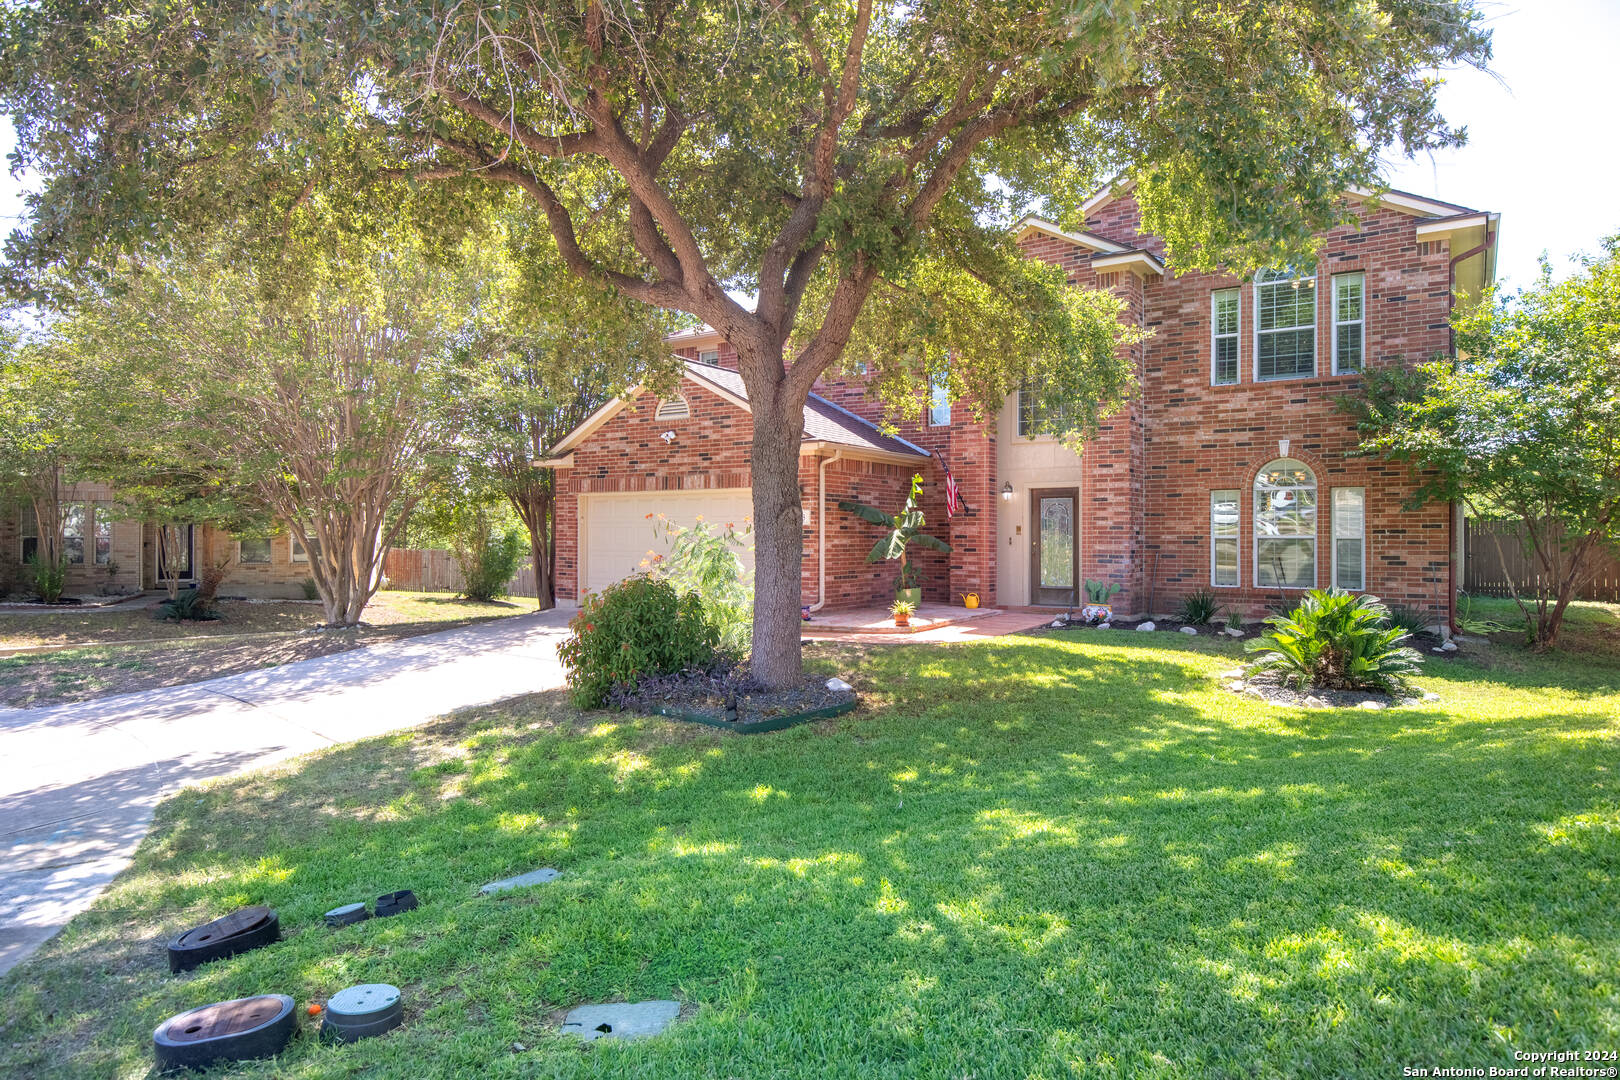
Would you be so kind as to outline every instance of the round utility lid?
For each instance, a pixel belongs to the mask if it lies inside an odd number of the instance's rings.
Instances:
[[[387,984],[376,983],[352,986],[333,995],[326,1004],[326,1014],[332,1022],[348,1026],[366,1024],[385,1018],[399,1006],[400,992],[397,987]]]
[[[365,903],[359,902],[338,907],[326,912],[324,917],[326,922],[329,926],[341,926],[364,920],[368,916]]]

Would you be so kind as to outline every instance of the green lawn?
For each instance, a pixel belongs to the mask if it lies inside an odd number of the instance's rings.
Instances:
[[[1530,658],[1509,641],[1429,664],[1419,684],[1443,696],[1434,706],[1376,713],[1282,710],[1225,692],[1213,677],[1238,656],[1229,642],[1176,635],[1073,631],[956,647],[821,648],[814,662],[856,681],[868,705],[845,718],[769,736],[737,737],[657,719],[571,712],[555,694],[462,715],[415,734],[358,744],[169,801],[132,869],[84,916],[0,984],[0,1076],[144,1077],[152,1028],[168,1014],[219,998],[279,990],[305,1004],[358,981],[393,981],[407,993],[407,1024],[388,1036],[335,1050],[302,1035],[280,1060],[223,1070],[219,1075],[295,1077],[771,1077],[1400,1076],[1402,1066],[1508,1066],[1515,1050],[1620,1049],[1620,746],[1620,656],[1586,647],[1620,627],[1616,609],[1592,607],[1568,657]],[[178,978],[165,973],[164,939],[193,923],[253,901],[278,907],[288,940]],[[560,1010],[583,1002],[657,997],[690,1002],[695,1014],[658,1040],[588,1049],[553,1032]],[[403,886],[419,892],[420,911],[331,933],[320,925],[324,909]],[[566,871],[556,883],[496,900],[476,897],[479,883],[544,864]]]

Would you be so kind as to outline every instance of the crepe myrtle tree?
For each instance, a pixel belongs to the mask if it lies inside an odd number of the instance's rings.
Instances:
[[[1486,62],[1490,45],[1473,0],[1144,0],[1056,4],[1034,0],[501,0],[407,0],[384,6],[353,0],[266,5],[246,0],[130,0],[115,10],[77,0],[44,0],[7,9],[0,85],[20,138],[16,159],[44,181],[9,249],[13,280],[24,289],[50,264],[94,270],[112,249],[140,248],[224,214],[255,219],[267,239],[288,207],[322,185],[435,187],[421,222],[440,229],[503,185],[521,191],[544,217],[559,257],[572,273],[647,304],[707,321],[735,346],[753,414],[752,478],[757,546],[753,674],[778,687],[799,678],[800,535],[797,465],[805,395],[856,338],[879,357],[888,395],[943,377],[955,396],[990,406],[1026,380],[1074,392],[1062,423],[1079,439],[1128,391],[1129,367],[1096,324],[1117,325],[1117,305],[1076,303],[1059,270],[1020,260],[1005,227],[1027,206],[1076,225],[1084,193],[1126,164],[1150,230],[1164,237],[1177,266],[1249,268],[1298,254],[1312,232],[1343,217],[1340,194],[1351,185],[1377,187],[1380,154],[1455,144],[1462,136],[1436,113],[1437,68]]]
[[[1535,573],[1533,582],[1507,580],[1537,650],[1555,646],[1567,606],[1607,557],[1620,548],[1620,235],[1605,239],[1601,254],[1583,259],[1581,271],[1557,282],[1545,257],[1538,280],[1513,295],[1492,290],[1478,302],[1460,306],[1454,318],[1459,360],[1442,359],[1414,369],[1393,368],[1370,374],[1365,397],[1345,403],[1360,419],[1364,451],[1406,462],[1419,472],[1413,503],[1462,501],[1473,516],[1515,519]]]
[[[329,626],[355,626],[381,582],[385,556],[432,476],[448,460],[455,430],[454,398],[441,392],[451,344],[463,318],[450,272],[436,266],[405,237],[348,250],[344,258],[333,260],[295,232],[289,244],[300,256],[274,269],[238,259],[226,243],[155,264],[121,267],[110,288],[86,290],[54,329],[61,350],[103,379],[108,406],[101,427],[118,470],[106,476],[121,487],[189,498],[176,509],[195,509],[197,492],[256,509],[286,529],[304,552]],[[218,520],[216,515],[198,511],[172,520]],[[324,221],[303,223],[324,234]]]

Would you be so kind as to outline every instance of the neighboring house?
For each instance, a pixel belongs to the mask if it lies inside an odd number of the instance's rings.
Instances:
[[[1452,351],[1449,312],[1458,296],[1477,297],[1494,276],[1498,215],[1401,193],[1346,196],[1357,221],[1326,234],[1317,265],[1241,277],[1174,272],[1157,237],[1144,234],[1129,186],[1102,192],[1086,204],[1087,232],[1068,232],[1035,217],[1019,223],[1018,240],[1028,255],[1064,266],[1073,285],[1112,290],[1152,336],[1128,349],[1139,391],[1078,456],[1049,437],[1027,437],[1033,403],[1015,393],[982,425],[963,404],[932,398],[893,438],[878,431],[883,409],[863,396],[859,379],[827,378],[807,406],[799,479],[804,509],[804,603],[839,607],[888,600],[895,568],[862,562],[877,532],[835,507],[843,497],[895,508],[913,471],[929,480],[928,529],[954,545],[951,556],[920,553],[926,600],[954,602],[973,591],[987,604],[1068,607],[1083,604],[1086,579],[1117,583],[1116,612],[1171,613],[1189,593],[1209,588],[1224,604],[1252,617],[1313,587],[1339,586],[1449,621],[1462,580],[1460,507],[1404,508],[1415,486],[1404,465],[1349,456],[1359,438],[1337,399],[1360,390],[1362,368],[1421,362]],[[737,521],[749,515],[749,414],[733,351],[714,332],[701,328],[672,335],[671,346],[688,361],[679,396],[660,401],[647,392],[613,401],[560,443],[552,460],[558,471],[557,596],[564,603],[636,571],[657,542],[647,515]],[[931,450],[950,465],[972,512],[945,519],[941,467]]]
[[[66,484],[61,498],[67,595],[125,594],[163,587],[165,576],[160,566],[157,525],[120,516],[112,489],[97,483]],[[223,597],[300,598],[305,594],[301,582],[309,576],[308,559],[286,533],[269,539],[239,538],[209,525],[185,526],[176,576],[184,586],[194,585],[201,567],[221,564],[228,571],[218,593]],[[37,548],[38,534],[31,508],[0,508],[0,598],[12,591],[27,591],[24,564]]]

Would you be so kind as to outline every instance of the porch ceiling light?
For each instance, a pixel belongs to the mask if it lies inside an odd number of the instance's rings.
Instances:
[[[1001,492],[1002,500],[1010,502],[1014,494],[1014,490],[1010,482],[1004,482]]]

